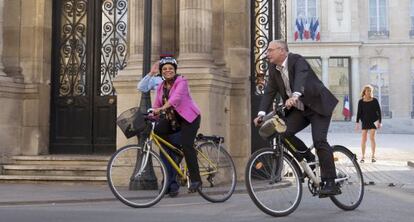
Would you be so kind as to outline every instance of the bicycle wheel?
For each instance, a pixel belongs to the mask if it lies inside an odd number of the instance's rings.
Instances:
[[[125,204],[132,207],[139,208],[149,207],[159,202],[165,193],[167,180],[166,169],[158,154],[153,152],[152,149],[149,153],[143,152],[142,148],[136,145],[128,145],[116,151],[109,161],[107,168],[107,179],[110,188],[115,197]]]
[[[364,194],[364,184],[362,172],[360,168],[355,155],[345,147],[336,145],[337,146],[333,146],[333,152],[335,164],[337,175],[336,183],[341,187],[342,194],[330,197],[334,204],[340,208],[344,210],[353,210],[357,208],[360,204],[363,198]]]
[[[230,198],[233,193],[235,189],[236,183],[236,172],[234,163],[231,157],[226,150],[221,145],[220,149],[215,143],[207,141],[202,143],[196,147],[197,152],[197,156],[200,174],[202,181],[202,189],[198,190],[199,194],[205,199],[211,202],[223,202]]]
[[[275,153],[275,150],[268,148],[264,148],[253,153],[248,162],[245,174],[246,178],[245,180],[248,193],[250,197],[258,208],[267,214],[278,217],[288,215],[294,211],[298,206],[301,200],[302,194],[302,185],[298,166],[290,156],[284,155],[282,164],[278,164],[278,158]],[[282,170],[276,168],[281,165],[282,165]]]

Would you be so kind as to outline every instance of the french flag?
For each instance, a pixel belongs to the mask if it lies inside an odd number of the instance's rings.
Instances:
[[[311,39],[317,41],[321,40],[320,39],[320,27],[318,19],[314,19],[312,18],[310,25],[310,31]]]
[[[295,27],[294,40],[296,41],[298,39],[303,40],[303,37],[304,27],[302,19],[298,18],[297,18],[295,23]]]
[[[347,95],[345,95],[344,100],[343,109],[342,113],[344,116],[346,120],[350,119],[351,115],[350,106],[349,100],[349,96]]]
[[[299,37],[299,22],[297,18],[295,24],[294,41],[295,40],[296,41]]]
[[[310,24],[306,19],[304,27],[304,39],[309,39],[310,37]]]

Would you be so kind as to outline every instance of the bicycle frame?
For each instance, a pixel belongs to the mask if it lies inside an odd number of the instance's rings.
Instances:
[[[154,142],[158,146],[160,151],[178,174],[183,178],[186,178],[188,169],[187,165],[184,165],[183,169],[182,170],[179,166],[172,158],[161,144],[165,145],[168,149],[170,149],[174,152],[178,153],[179,155],[184,156],[184,155],[183,151],[182,151],[170,143],[162,138],[158,135],[152,130],[147,141],[144,151],[148,153],[151,148],[152,150],[152,142]],[[215,173],[218,171],[218,167],[203,153],[196,149],[196,151],[198,155],[199,156],[203,159],[208,163],[210,167],[212,166],[214,170],[212,171],[206,172],[202,172],[200,169],[200,176],[202,176],[210,174]],[[148,161],[149,155],[146,155],[145,159],[142,163],[142,167],[139,169],[145,169],[145,167]],[[137,175],[140,175],[141,172],[138,172]],[[221,141],[219,142],[219,146],[220,148]],[[220,158],[219,155],[218,158]]]
[[[286,146],[282,143],[282,139],[281,135],[276,135],[272,140],[272,149],[274,149],[277,156],[279,160],[277,164],[277,166],[281,166],[282,167],[277,167],[279,169],[278,172],[275,172],[275,175],[280,175],[280,173],[283,169],[283,165],[282,163],[283,159],[283,155],[290,153],[291,151],[285,147]],[[319,173],[314,173],[310,167],[310,166],[314,165],[316,169],[317,166],[318,168],[318,161],[316,158],[316,162],[309,163],[305,160],[303,160],[299,162],[294,156],[295,155],[291,155],[292,159],[294,159],[296,163],[297,162],[301,169],[309,178],[314,184],[317,187],[319,187],[321,182],[320,175],[317,174]],[[294,146],[290,141],[285,138],[285,141],[289,146],[292,150],[296,152],[296,148]],[[313,149],[312,145],[309,149]],[[274,169],[272,169],[272,172],[274,172]],[[276,168],[276,164],[274,165]],[[303,174],[302,177],[303,179]]]

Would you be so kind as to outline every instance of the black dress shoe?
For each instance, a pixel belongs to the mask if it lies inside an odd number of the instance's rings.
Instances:
[[[327,197],[341,194],[341,190],[340,189],[335,183],[333,180],[330,180],[325,183],[325,184],[321,189],[319,193],[319,197],[322,198],[323,198]]]
[[[193,193],[198,191],[198,189],[200,189],[202,184],[201,181],[197,181],[195,182],[191,182],[190,187],[188,189],[188,193]]]

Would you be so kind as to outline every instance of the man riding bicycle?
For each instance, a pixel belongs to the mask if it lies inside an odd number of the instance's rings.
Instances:
[[[267,53],[267,57],[270,63],[269,72],[269,79],[264,91],[264,94],[260,104],[258,116],[253,120],[256,126],[261,124],[267,110],[269,110],[277,94],[280,94],[287,109],[285,119],[287,127],[286,131],[282,134],[283,138],[293,144],[298,151],[303,153],[303,157],[309,162],[314,160],[314,155],[309,151],[307,147],[295,134],[305,128],[310,124],[312,129],[312,138],[319,158],[321,169],[321,178],[324,183],[320,191],[320,197],[326,197],[342,193],[335,183],[336,173],[332,149],[327,141],[327,135],[333,111],[338,102],[334,95],[328,90],[318,78],[303,56],[289,52],[287,43],[282,40],[274,40],[269,43]]]

